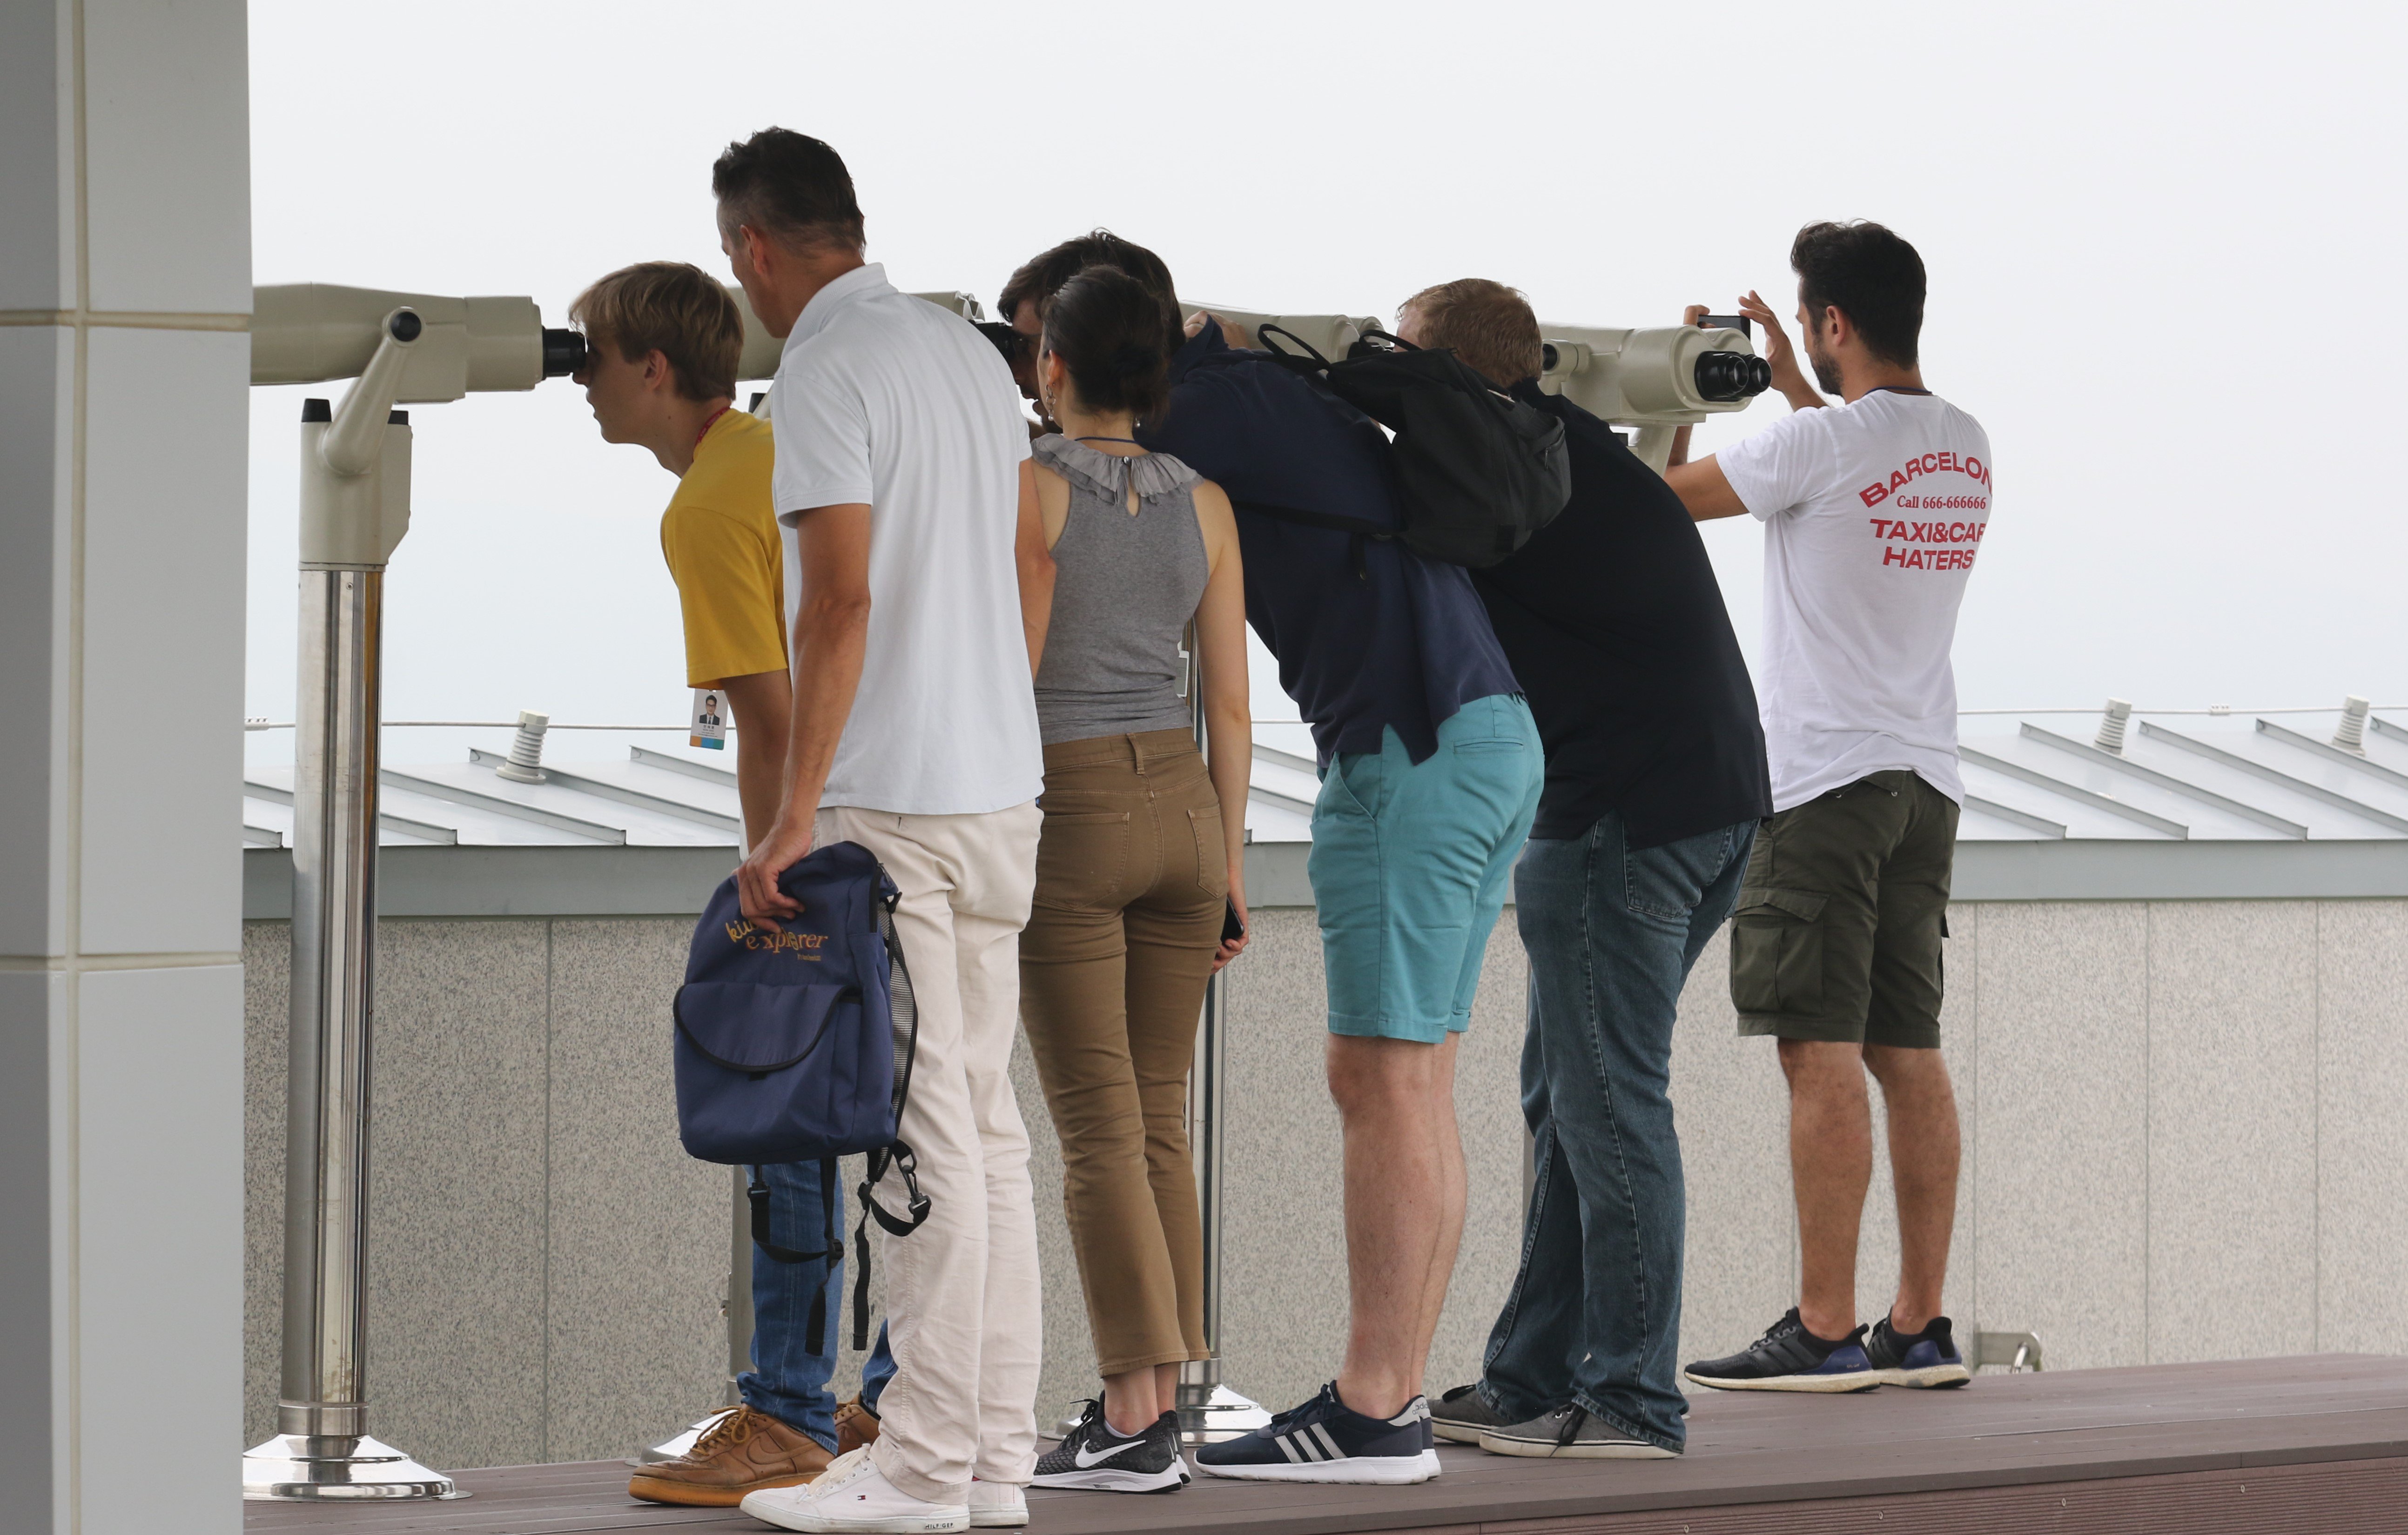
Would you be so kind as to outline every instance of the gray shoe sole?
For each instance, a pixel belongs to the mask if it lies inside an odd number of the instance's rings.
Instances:
[[[1436,1437],[1452,1442],[1467,1444],[1478,1444],[1488,1426],[1467,1422],[1454,1421],[1433,1415],[1431,1422],[1432,1432]]]
[[[1553,1440],[1512,1438],[1492,1431],[1483,1433],[1478,1440],[1479,1447],[1488,1453],[1503,1456],[1536,1458],[1585,1458],[1637,1459],[1676,1458],[1678,1453],[1645,1442],[1630,1441],[1576,1441],[1563,1445]]]

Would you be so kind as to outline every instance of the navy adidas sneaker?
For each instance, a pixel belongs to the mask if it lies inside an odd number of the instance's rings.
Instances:
[[[1392,1418],[1374,1418],[1354,1412],[1341,1403],[1333,1382],[1312,1399],[1276,1415],[1268,1426],[1226,1442],[1198,1448],[1193,1453],[1197,1468],[1209,1474],[1226,1478],[1361,1485],[1402,1485],[1423,1482],[1439,1474],[1440,1465],[1432,1442],[1426,1399],[1417,1396]]]
[[[1971,1376],[1953,1341],[1953,1325],[1947,1316],[1933,1317],[1916,1335],[1899,1335],[1885,1315],[1872,1327],[1864,1347],[1868,1359],[1883,1384],[1921,1388],[1962,1386]]]
[[[1733,1356],[1689,1364],[1682,1373],[1695,1384],[1722,1389],[1841,1393],[1873,1389],[1882,1384],[1860,1342],[1867,1329],[1860,1326],[1837,1341],[1821,1338],[1804,1328],[1797,1308],[1793,1307],[1747,1350]]]

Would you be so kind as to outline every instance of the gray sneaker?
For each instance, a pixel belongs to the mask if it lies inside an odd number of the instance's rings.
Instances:
[[[1434,1436],[1455,1442],[1477,1445],[1484,1429],[1509,1427],[1511,1420],[1485,1402],[1479,1393],[1476,1383],[1450,1389],[1428,1408],[1428,1421]]]
[[[1680,1452],[1625,1436],[1595,1419],[1584,1408],[1570,1403],[1526,1423],[1484,1429],[1477,1438],[1481,1449],[1494,1454],[1528,1457],[1606,1458],[1671,1458]]]

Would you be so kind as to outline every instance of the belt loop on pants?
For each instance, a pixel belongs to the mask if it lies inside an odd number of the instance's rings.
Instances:
[[[1125,738],[1129,746],[1134,770],[1141,776],[1146,772],[1145,753],[1141,737],[1133,733]]]

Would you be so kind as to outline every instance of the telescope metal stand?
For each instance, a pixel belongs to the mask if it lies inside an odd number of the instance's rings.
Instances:
[[[367,1434],[365,1373],[373,999],[379,818],[381,589],[385,563],[408,521],[410,437],[407,415],[392,409],[407,353],[423,327],[405,307],[390,313],[376,353],[336,413],[321,399],[305,404],[301,438],[303,507],[294,802],[291,1019],[281,1385],[277,1435],[243,1456],[243,1498],[251,1500],[386,1500],[466,1498],[451,1479]]]

